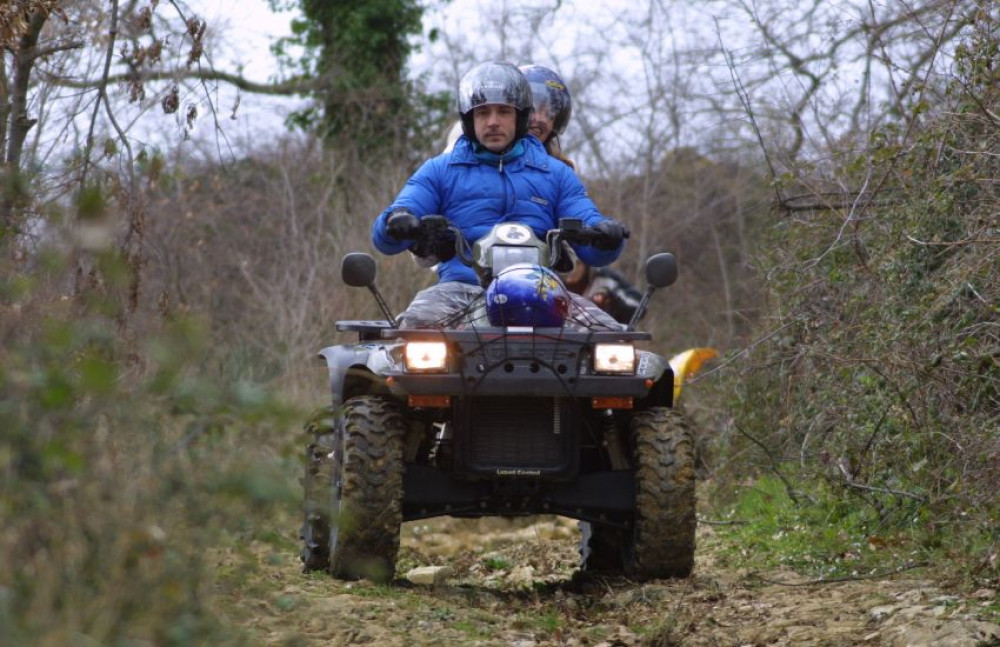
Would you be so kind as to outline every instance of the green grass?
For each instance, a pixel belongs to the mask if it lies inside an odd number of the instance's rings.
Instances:
[[[788,495],[783,483],[776,478],[764,477],[751,486],[742,488],[737,494],[735,501],[722,517],[734,524],[717,526],[716,534],[724,545],[721,552],[727,565],[754,570],[769,570],[784,567],[790,568],[807,577],[830,578],[870,574],[876,571],[895,568],[919,560],[924,553],[913,539],[897,531],[886,537],[877,532],[878,522],[871,508],[851,504],[817,488],[809,493],[811,500],[793,501]]]
[[[1000,623],[1000,599],[994,598],[994,602],[986,603],[980,606],[980,610],[984,617],[988,618],[989,620]]]
[[[538,630],[542,631],[548,634],[558,631],[563,626],[563,619],[560,613],[556,611],[547,611],[535,618],[534,623]]]
[[[376,584],[366,580],[360,580],[356,582],[352,582],[345,586],[345,592],[360,598],[369,598],[381,600],[386,600],[390,599],[399,600],[405,598],[409,595],[406,590],[386,584]],[[329,574],[325,576],[329,579]]]
[[[495,555],[491,555],[483,558],[483,563],[490,571],[505,571],[510,569],[512,565],[509,560],[501,556]]]
[[[495,628],[491,625],[479,621],[468,619],[460,619],[451,624],[452,628],[466,634],[469,638],[484,639],[495,637]]]

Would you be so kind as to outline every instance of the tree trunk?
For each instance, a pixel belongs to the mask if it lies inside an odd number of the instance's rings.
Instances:
[[[31,72],[36,60],[36,49],[39,35],[49,15],[39,9],[30,16],[26,32],[19,38],[13,59],[13,83],[9,85],[5,62],[0,59],[0,151],[3,155],[3,197],[0,201],[0,228],[7,232],[17,231],[17,212],[20,193],[18,189],[22,151],[28,133],[37,120],[29,118],[27,111],[28,94]]]
[[[0,51],[0,167],[4,164],[6,157],[8,120],[11,110],[10,100],[9,95],[6,56]]]
[[[37,10],[30,18],[26,32],[19,39],[18,47],[14,54],[14,79],[11,93],[9,123],[9,140],[6,153],[6,161],[14,170],[19,169],[22,150],[27,134],[37,120],[29,118],[27,111],[27,103],[30,77],[36,58],[36,49],[39,35],[47,19],[47,13]]]

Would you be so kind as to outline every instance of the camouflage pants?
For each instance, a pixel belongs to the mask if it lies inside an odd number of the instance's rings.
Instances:
[[[406,310],[398,316],[398,321],[401,328],[439,328],[456,326],[463,323],[471,323],[477,312],[476,304],[482,305],[483,290],[480,286],[451,281],[436,284],[418,292]],[[484,321],[481,325],[489,325]]]
[[[437,328],[459,326],[490,326],[485,314],[484,290],[478,286],[457,282],[443,282],[419,291],[409,306],[398,318],[400,328]],[[567,325],[599,331],[620,331],[626,327],[590,300],[574,293],[570,293],[571,303]]]
[[[583,328],[601,331],[618,331],[625,330],[626,325],[618,322],[609,314],[588,298],[571,292],[569,294],[572,300],[570,311],[570,321]]]

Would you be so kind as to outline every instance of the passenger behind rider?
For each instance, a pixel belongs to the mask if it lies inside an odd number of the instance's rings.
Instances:
[[[573,162],[562,154],[560,136],[564,133],[572,114],[572,98],[567,86],[559,75],[551,69],[537,65],[527,65],[520,68],[525,75],[532,89],[533,109],[528,130],[544,144],[549,154],[575,169]],[[629,323],[641,300],[641,292],[633,286],[619,273],[607,267],[595,268],[575,258],[573,270],[562,274],[566,287],[572,292],[588,298],[621,323]]]
[[[559,137],[565,131],[572,114],[572,101],[568,88],[559,75],[549,68],[537,65],[525,65],[520,68],[531,86],[533,101],[533,110],[528,130],[541,141],[549,154],[575,170],[574,163],[562,154]]]
[[[553,164],[539,140],[528,135],[532,103],[530,86],[524,74],[512,63],[497,61],[478,64],[464,76],[459,85],[458,109],[463,131],[452,151],[426,161],[408,181],[395,200],[375,220],[372,231],[374,246],[385,254],[397,254],[412,248],[416,253],[437,259],[438,283],[419,292],[399,320],[402,327],[442,326],[457,323],[483,291],[473,270],[454,257],[454,244],[446,240],[415,248],[413,238],[421,232],[420,219],[431,214],[442,215],[471,242],[483,237],[497,222],[525,223],[543,240],[547,231],[556,228],[560,218],[578,218],[603,234],[593,246],[574,246],[575,253],[590,265],[603,266],[615,260],[623,248],[627,230],[623,224],[603,216],[588,196],[572,169],[563,164]],[[572,294],[580,322],[595,328],[620,329],[620,325],[588,300]]]

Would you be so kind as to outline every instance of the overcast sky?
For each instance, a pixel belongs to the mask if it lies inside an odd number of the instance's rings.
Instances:
[[[410,60],[411,76],[426,80],[431,90],[451,89],[466,70],[477,62],[502,55],[519,64],[530,62],[555,68],[570,80],[576,71],[574,64],[589,60],[581,53],[604,44],[598,55],[606,57],[605,66],[614,69],[617,77],[636,75],[640,80],[645,71],[634,49],[622,45],[632,38],[620,20],[622,16],[642,11],[642,4],[623,0],[605,0],[601,3],[579,0],[452,0],[447,3],[433,3],[424,16],[424,33],[435,27],[443,36],[437,43],[422,42]],[[266,81],[275,73],[274,59],[267,48],[276,39],[289,34],[289,23],[295,13],[274,14],[268,7],[266,0],[189,0],[190,7],[202,15],[217,35],[213,47],[213,64],[221,70],[243,65],[244,75],[253,80]],[[237,118],[224,123],[230,141],[236,144],[276,135],[282,131],[284,117],[300,103],[293,100],[242,95]],[[221,87],[218,103],[224,111],[235,100],[235,91]],[[199,138],[212,135],[211,123],[202,121],[194,134]],[[501,22],[514,26],[518,33],[505,34],[496,26]],[[674,21],[683,20],[679,12],[671,12]],[[571,124],[568,138],[573,139],[575,124]],[[534,25],[537,34],[532,40],[530,25]]]
[[[782,100],[792,102],[802,93],[801,80],[787,69],[765,70],[745,13],[733,11],[733,3],[716,0],[681,2],[646,0],[454,0],[432,2],[424,17],[424,32],[437,28],[443,36],[434,44],[421,39],[409,62],[411,76],[427,83],[430,90],[453,89],[461,75],[477,62],[502,55],[518,64],[532,62],[557,69],[574,90],[574,115],[564,140],[571,147],[585,144],[580,122],[588,120],[602,128],[602,154],[634,153],[654,139],[662,149],[728,139],[738,146],[751,139],[734,94],[733,74],[719,53],[721,47],[734,58],[736,74],[769,78],[750,98],[763,115],[766,105],[780,113]],[[245,77],[267,82],[277,70],[268,46],[287,33],[294,13],[274,14],[264,0],[189,0],[189,6],[202,15],[216,35],[212,45],[214,67],[228,70],[242,65]],[[813,46],[820,51],[864,9],[868,0],[832,0],[820,5],[808,21],[791,14],[809,9],[790,2],[762,2],[753,6],[770,13],[776,29],[798,29],[797,52],[807,55]],[[283,121],[303,101],[243,94],[234,120],[225,115],[224,132],[235,151],[245,143],[259,144],[284,132]],[[836,73],[840,88],[857,87],[861,72],[842,65]],[[236,90],[221,85],[213,102],[226,112],[235,100]],[[199,140],[214,139],[212,121],[202,118],[193,134]],[[586,175],[590,152],[571,150]],[[667,113],[677,107],[680,111],[671,123]],[[683,104],[671,105],[672,97],[683,98]],[[716,122],[705,123],[706,114]]]

